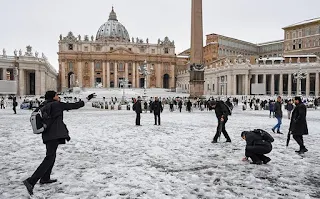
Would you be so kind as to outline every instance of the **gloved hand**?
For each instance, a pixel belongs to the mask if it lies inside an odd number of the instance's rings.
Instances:
[[[90,100],[91,100],[91,99],[96,97],[96,95],[97,94],[93,93],[89,95],[88,95],[87,99]]]
[[[245,157],[241,160],[244,161],[249,161],[248,158],[249,157]]]

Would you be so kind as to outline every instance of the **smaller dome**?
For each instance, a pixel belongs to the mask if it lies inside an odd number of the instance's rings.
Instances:
[[[109,16],[109,20],[100,27],[98,31],[96,36],[96,40],[103,40],[101,41],[108,40],[114,40],[125,41],[130,42],[130,38],[128,32],[124,26],[119,22],[118,23],[116,12],[115,14],[114,9],[112,6],[112,11],[111,11]]]

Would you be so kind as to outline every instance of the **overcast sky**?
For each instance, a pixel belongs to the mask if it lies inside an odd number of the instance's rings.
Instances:
[[[176,54],[190,47],[190,40],[191,0],[66,0],[0,0],[0,55],[3,47],[7,50],[7,54],[13,55],[14,49],[25,51],[25,47],[29,45],[33,46],[33,51],[44,52],[53,66],[58,69],[58,55],[57,57],[59,34],[66,36],[70,30],[76,35],[95,35],[100,26],[107,20],[113,4],[118,19],[128,30],[130,37],[148,38],[150,43],[157,43],[158,38],[162,39],[167,36],[176,43]],[[282,28],[291,24],[313,18],[320,17],[320,0],[214,0],[203,0],[204,34],[216,33],[255,43],[265,42],[274,40],[283,39],[284,34]]]

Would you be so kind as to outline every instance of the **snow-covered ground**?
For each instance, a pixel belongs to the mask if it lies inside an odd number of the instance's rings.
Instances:
[[[70,131],[71,141],[65,145],[59,145],[56,162],[51,178],[57,178],[59,183],[48,185],[36,185],[34,191],[34,198],[71,199],[120,198],[229,198],[302,198],[320,198],[320,157],[319,153],[320,133],[320,111],[309,110],[307,117],[310,135],[305,137],[305,142],[309,152],[302,157],[293,152],[299,147],[293,139],[288,147],[285,147],[286,135],[274,135],[273,151],[269,155],[272,160],[269,164],[257,166],[241,161],[244,156],[245,143],[240,136],[241,131],[262,128],[269,131],[276,122],[275,118],[268,118],[268,111],[242,111],[240,106],[235,109],[227,124],[227,129],[232,139],[232,143],[224,143],[225,139],[221,138],[220,143],[215,144],[211,143],[217,123],[214,113],[195,111],[191,113],[183,112],[169,112],[167,106],[162,115],[162,126],[154,126],[153,115],[149,113],[143,113],[141,122],[143,126],[135,127],[135,115],[133,111],[112,111],[95,109],[89,104],[84,108],[65,113],[65,121]],[[42,143],[41,136],[32,133],[29,121],[30,111],[18,109],[18,114],[14,116],[11,109],[0,110],[0,199],[7,199],[27,198],[28,194],[21,182],[33,173],[45,156],[45,147]],[[286,133],[289,125],[289,119],[283,119],[282,131]]]

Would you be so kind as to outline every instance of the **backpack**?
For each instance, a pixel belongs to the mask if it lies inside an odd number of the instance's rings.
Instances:
[[[229,107],[226,103],[222,101],[223,103],[222,104],[226,107],[227,113],[230,117],[232,115],[232,111],[231,107]]]
[[[274,138],[267,132],[261,129],[254,129],[253,132],[261,135],[262,139],[271,143],[274,142]]]
[[[34,134],[40,134],[44,132],[45,132],[49,125],[49,121],[51,118],[50,113],[51,115],[51,103],[37,108],[32,112],[30,119],[31,124],[33,131]]]

